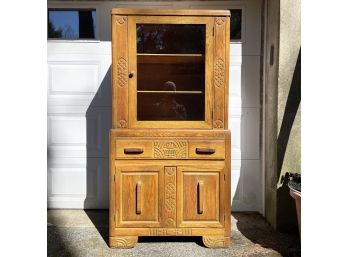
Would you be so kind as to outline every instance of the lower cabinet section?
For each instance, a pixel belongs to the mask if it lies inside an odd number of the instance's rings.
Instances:
[[[110,246],[124,248],[133,247],[137,240],[137,236],[190,236],[199,235],[204,236],[203,241],[208,247],[223,247],[228,246],[229,236],[225,236],[230,226],[229,202],[226,184],[226,177],[225,162],[217,160],[166,160],[117,160],[113,162],[110,174],[110,195],[112,195],[110,205]]]

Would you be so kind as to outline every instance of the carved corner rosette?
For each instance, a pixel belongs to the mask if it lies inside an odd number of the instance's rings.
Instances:
[[[116,19],[117,23],[121,25],[125,24],[127,21],[127,17],[125,16],[117,16]]]
[[[213,126],[214,124],[214,128],[216,128],[220,129],[224,127],[223,121],[219,120],[215,120]]]
[[[117,122],[117,127],[120,128],[127,128],[127,121],[125,120],[119,120],[118,124]]]
[[[176,223],[174,219],[172,218],[167,218],[165,221],[165,226],[168,227],[175,227],[176,225]]]
[[[220,26],[224,25],[225,21],[225,18],[221,17],[219,17],[215,19],[215,21],[216,25]]]

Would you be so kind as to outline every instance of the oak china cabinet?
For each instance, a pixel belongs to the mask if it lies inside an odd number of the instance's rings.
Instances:
[[[109,238],[110,247],[121,248],[133,248],[140,236],[202,236],[205,246],[214,248],[221,247],[228,247],[230,242],[230,181],[230,147],[231,143],[227,112],[228,96],[229,49],[230,13],[225,10],[162,10],[140,9],[112,9],[112,128],[110,132],[110,195]]]

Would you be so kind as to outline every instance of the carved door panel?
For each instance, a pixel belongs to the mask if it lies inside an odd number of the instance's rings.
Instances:
[[[125,227],[160,227],[162,218],[161,212],[162,200],[163,166],[135,165],[129,162],[128,164],[116,165],[116,226]]]
[[[224,212],[223,209],[223,196],[224,188],[223,184],[224,180],[223,165],[205,166],[203,163],[201,166],[191,167],[178,167],[178,227],[223,227]]]

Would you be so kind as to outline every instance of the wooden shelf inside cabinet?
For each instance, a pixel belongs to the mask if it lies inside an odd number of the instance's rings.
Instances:
[[[153,63],[166,63],[170,64],[181,63],[200,63],[204,62],[204,55],[202,54],[160,54],[142,53],[138,53],[137,56],[137,62],[140,63],[144,63],[148,64]]]

